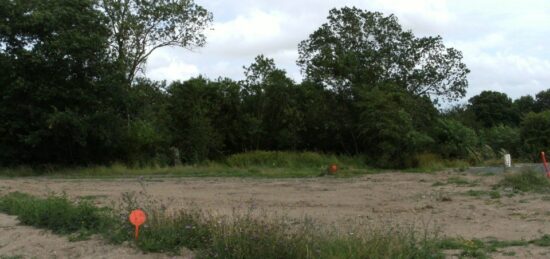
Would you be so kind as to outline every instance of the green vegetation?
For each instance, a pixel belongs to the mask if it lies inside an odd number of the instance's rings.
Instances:
[[[461,238],[449,238],[441,241],[438,244],[439,247],[446,250],[461,250],[459,256],[462,258],[490,258],[490,254],[498,251],[498,249],[503,248],[517,246],[526,246],[532,243],[535,243],[538,239],[531,241],[517,240],[505,241],[497,240],[493,238],[490,238],[486,240],[475,239],[469,240]]]
[[[192,249],[199,258],[210,258],[214,256],[224,258],[361,258],[369,257],[382,258],[443,258],[441,252],[436,245],[437,235],[427,230],[423,231],[407,226],[387,226],[380,228],[369,228],[357,226],[339,230],[323,227],[310,220],[301,220],[258,214],[252,211],[242,214],[237,213],[229,217],[214,216],[198,210],[185,210],[175,214],[167,212],[157,204],[147,203],[148,220],[140,232],[140,239],[134,244],[145,252],[163,252],[177,255],[183,247]],[[133,228],[126,220],[129,211],[139,205],[133,195],[124,195],[124,203],[117,209],[106,209],[94,207],[85,202],[73,203],[64,196],[53,196],[43,199],[33,197],[19,193],[12,193],[0,198],[0,211],[18,216],[22,223],[34,226],[50,229],[57,233],[69,234],[73,233],[100,234],[107,240],[116,243],[133,240]],[[90,215],[79,221],[73,220],[75,216]]]
[[[547,235],[544,235],[540,238],[539,239],[531,240],[529,243],[539,246],[546,247],[550,246],[550,235],[546,234]]]
[[[459,186],[464,186],[473,187],[478,185],[479,184],[478,181],[470,181],[464,178],[456,176],[451,176],[453,177],[449,177],[446,182],[442,182],[438,181],[431,185],[434,186],[442,186],[451,184]]]
[[[51,230],[55,233],[62,234],[70,234],[77,233],[77,236],[84,237],[109,229],[112,225],[104,211],[95,207],[90,202],[82,201],[76,204],[68,200],[67,196],[50,196],[45,199],[39,199],[29,195],[15,192],[5,196],[0,199],[0,211],[12,215],[17,215],[19,221],[23,224]]]
[[[257,151],[232,155],[221,161],[203,162],[192,165],[166,166],[146,166],[132,167],[122,164],[116,164],[108,166],[65,168],[47,168],[37,169],[26,167],[0,169],[0,176],[10,177],[21,176],[44,176],[66,178],[75,178],[98,177],[104,178],[117,177],[160,176],[213,177],[247,177],[270,178],[294,178],[315,177],[326,175],[328,166],[333,163],[338,166],[338,173],[330,177],[349,177],[379,172],[380,170],[371,168],[366,165],[361,157],[338,156],[307,152],[302,153],[294,152],[273,152]]]
[[[520,173],[514,173],[505,175],[503,179],[494,187],[497,188],[511,188],[515,192],[539,192],[541,193],[550,192],[550,181],[545,176],[545,175],[539,172],[529,171],[525,171]]]
[[[501,198],[501,195],[499,191],[494,190],[490,191],[476,190],[468,190],[470,191],[466,192],[466,195],[474,197],[478,197],[487,196],[491,198],[492,199],[496,199]]]
[[[471,164],[482,164],[486,161],[500,161],[503,153],[511,153],[515,160],[536,160],[539,152],[550,148],[547,129],[550,124],[550,91],[513,100],[504,93],[485,91],[471,98],[467,104],[440,111],[439,100],[458,100],[466,95],[469,71],[459,50],[446,47],[442,38],[418,36],[402,27],[396,16],[349,7],[331,9],[326,21],[298,46],[298,64],[304,73],[304,79],[297,83],[269,57],[259,55],[244,70],[244,79],[240,81],[225,78],[211,79],[200,77],[169,83],[140,77],[143,66],[152,52],[163,47],[174,46],[192,49],[206,45],[206,32],[213,20],[213,14],[193,1],[176,1],[160,0],[145,4],[141,1],[85,0],[60,1],[14,0],[0,2],[0,12],[3,22],[0,28],[0,79],[0,167],[31,166],[33,170],[56,171],[61,168],[108,166],[118,163],[131,167],[151,168],[184,165],[201,167],[208,160],[227,166],[237,175],[255,175],[264,168],[302,168],[289,175],[309,176],[329,161],[338,161],[353,174],[365,164],[381,168],[414,168],[418,171],[435,171],[450,167],[464,168]],[[248,168],[254,172],[241,171],[247,164],[262,162],[261,166]],[[259,161],[238,154],[254,151]],[[34,174],[25,169],[2,173]],[[327,159],[315,153],[334,154]],[[206,175],[223,175],[205,169]],[[198,174],[194,169],[184,174]],[[286,158],[285,151],[294,154]],[[279,175],[277,171],[264,175]]]
[[[38,198],[20,193],[11,193],[0,198],[0,212],[16,215],[23,224],[51,230],[55,233],[69,235],[69,240],[83,240],[94,234],[102,236],[105,240],[117,244],[129,241],[144,252],[158,252],[172,254],[179,254],[183,248],[191,249],[198,258],[210,258],[214,256],[224,258],[304,258],[444,258],[444,250],[459,250],[460,257],[481,258],[488,258],[491,253],[498,252],[501,248],[532,245],[541,246],[550,246],[550,234],[531,240],[516,240],[504,241],[491,238],[485,240],[456,238],[440,238],[434,230],[420,229],[407,225],[385,225],[381,227],[364,225],[359,222],[352,226],[336,228],[325,226],[306,218],[301,220],[289,218],[284,216],[270,215],[251,209],[244,213],[235,212],[230,216],[216,216],[197,209],[189,209],[176,212],[167,212],[165,207],[153,201],[142,201],[132,194],[123,194],[123,203],[115,208],[98,208],[85,201],[72,202],[65,196],[50,196],[46,198]],[[141,228],[139,241],[133,241],[133,227],[127,221],[127,216],[130,211],[140,206],[148,212],[148,222]]]

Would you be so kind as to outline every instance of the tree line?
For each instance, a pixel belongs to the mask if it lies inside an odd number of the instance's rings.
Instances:
[[[139,74],[149,55],[156,49],[167,46],[178,46],[190,49],[203,46],[207,40],[203,32],[211,26],[212,13],[190,0],[8,0],[0,2],[0,147],[0,166],[33,165],[89,165],[122,162],[134,165],[188,163],[221,158],[231,154],[256,150],[311,151],[364,156],[372,165],[383,167],[415,167],[421,154],[437,154],[443,159],[461,159],[478,161],[505,151],[531,160],[537,151],[549,147],[550,91],[541,92],[534,98],[526,96],[513,101],[503,93],[485,92],[470,99],[468,104],[441,111],[437,103],[443,100],[458,100],[466,95],[468,70],[459,51],[445,46],[441,37],[417,37],[411,31],[403,29],[395,16],[348,7],[331,9],[325,23],[298,45],[299,56],[297,63],[304,75],[302,82],[295,82],[267,56],[259,55],[243,71],[245,79],[238,81],[227,78],[209,79],[202,76],[169,84],[144,78]]]

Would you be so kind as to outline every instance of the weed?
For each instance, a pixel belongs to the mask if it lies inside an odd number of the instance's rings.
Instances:
[[[431,185],[434,187],[443,186],[447,184],[439,181],[436,182]]]
[[[529,243],[539,246],[546,247],[550,246],[550,235],[546,234],[547,235],[544,235],[540,238],[539,239],[531,240]]]
[[[489,194],[490,198],[493,199],[497,199],[501,198],[501,195],[499,191],[493,190],[494,191],[490,191]]]
[[[488,196],[492,199],[497,199],[501,198],[500,192],[495,190],[490,191],[476,190],[470,190],[466,192],[466,195],[474,197],[478,197]]]
[[[15,192],[7,195],[0,199],[0,211],[9,214],[18,216],[18,220],[22,223],[40,228],[51,229],[54,233],[67,234],[80,232],[80,238],[96,233],[105,227],[106,220],[104,219],[105,215],[104,210],[93,206],[92,204],[86,201],[82,201],[78,203],[70,202],[66,196],[50,196],[45,199],[40,199],[21,193]]]
[[[525,246],[529,244],[529,242],[521,240],[505,241],[498,240],[493,238],[483,241],[484,240],[474,239],[470,240],[461,238],[449,238],[440,241],[438,245],[441,249],[448,250],[461,250],[460,257],[477,258],[489,258],[489,254],[497,251],[498,249],[503,248],[515,246]]]
[[[459,177],[451,177],[447,179],[447,183],[450,184],[454,184],[458,186],[467,186],[472,187],[478,185],[478,183],[474,181],[470,181],[466,179]]]

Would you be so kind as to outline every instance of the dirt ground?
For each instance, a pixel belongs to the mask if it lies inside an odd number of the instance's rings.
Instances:
[[[358,219],[375,222],[383,220],[430,225],[441,229],[443,235],[450,237],[477,238],[495,238],[502,240],[534,239],[550,233],[550,196],[539,194],[508,195],[510,190],[502,190],[500,198],[492,198],[488,195],[474,196],[468,195],[467,191],[491,191],[492,186],[503,176],[499,175],[486,176],[451,172],[433,174],[403,173],[388,173],[368,175],[358,178],[271,179],[209,178],[159,178],[149,177],[129,179],[56,179],[40,178],[0,179],[0,194],[16,191],[39,195],[64,192],[71,197],[93,199],[99,204],[107,204],[121,199],[123,193],[130,192],[145,194],[166,204],[173,209],[194,206],[209,210],[213,213],[230,214],[232,210],[255,208],[263,211],[289,215],[293,217],[311,217],[325,223],[339,224]],[[56,237],[44,231],[16,225],[13,217],[0,215],[0,255],[22,255],[26,257],[51,258],[75,257],[92,258],[117,258],[134,257],[140,254],[128,247],[114,247],[102,244],[96,240],[69,243],[64,237]],[[528,246],[504,249],[500,252],[515,252],[515,256],[525,258],[550,258],[550,248]],[[496,253],[494,257],[502,257],[503,253]],[[160,255],[147,255],[152,257]]]

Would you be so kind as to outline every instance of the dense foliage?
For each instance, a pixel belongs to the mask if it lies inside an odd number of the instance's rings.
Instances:
[[[146,1],[80,0],[7,0],[0,4],[0,166],[33,165],[84,165],[122,162],[132,165],[193,163],[249,151],[306,151],[365,156],[369,164],[384,167],[408,167],[417,165],[419,156],[466,160],[474,162],[497,158],[505,151],[529,160],[550,147],[549,124],[550,90],[513,100],[504,93],[486,91],[470,99],[467,104],[439,112],[437,102],[441,99],[457,100],[466,94],[468,70],[458,50],[445,47],[440,37],[416,37],[412,32],[403,29],[395,16],[349,8],[331,9],[327,22],[300,44],[298,64],[306,75],[301,83],[295,82],[268,57],[260,55],[244,71],[245,79],[240,81],[224,78],[213,80],[200,77],[168,84],[136,77],[151,51],[164,46],[199,47],[205,44],[205,29],[211,24],[212,14],[192,1],[156,1],[150,4]]]

